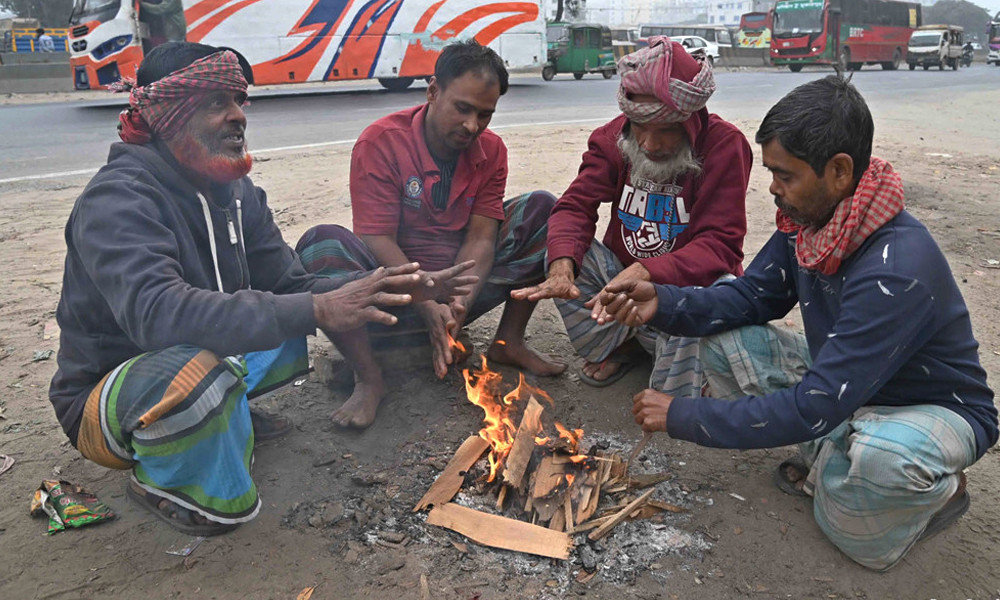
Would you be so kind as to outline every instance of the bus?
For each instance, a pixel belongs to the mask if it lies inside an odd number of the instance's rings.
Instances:
[[[146,51],[168,38],[235,48],[249,60],[257,85],[322,81],[376,79],[389,90],[405,90],[415,79],[431,77],[440,50],[451,40],[473,38],[495,50],[510,69],[540,67],[546,60],[545,19],[538,2],[454,0],[169,0],[152,6],[177,5],[169,21],[149,8],[144,15],[141,0],[75,0],[70,22],[71,67],[76,89],[102,89],[126,76],[133,77]]]
[[[741,15],[739,26],[736,36],[736,47],[741,48],[769,48],[771,37],[771,17],[769,12],[751,12]]]
[[[843,70],[857,70],[866,64],[880,64],[884,70],[896,70],[906,58],[906,50],[911,33],[922,24],[921,4],[914,2],[904,2],[889,0],[778,0],[772,12],[771,60],[776,66],[787,65],[792,72],[799,72],[803,66],[813,64],[834,65]]]
[[[707,41],[717,44],[720,48],[733,46],[734,35],[729,28],[719,25],[678,25],[642,24],[639,28],[639,33],[637,44],[640,47],[648,46],[648,37],[662,35],[672,37],[690,35],[702,37]]]
[[[1000,67],[1000,11],[998,11],[988,26],[987,37],[988,51],[987,64],[993,64]]]
[[[639,29],[635,27],[629,28],[611,28],[613,52],[616,60],[621,58],[636,51],[639,34]]]

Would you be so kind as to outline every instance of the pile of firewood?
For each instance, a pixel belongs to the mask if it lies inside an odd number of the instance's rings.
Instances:
[[[493,461],[502,461],[502,478],[489,482],[482,478],[474,484],[483,493],[496,493],[496,509],[510,517],[479,511],[450,502],[466,481],[467,474],[492,445],[483,433],[469,437],[458,449],[442,473],[415,507],[414,512],[431,508],[426,522],[453,530],[480,544],[560,559],[568,559],[575,534],[586,532],[592,541],[605,537],[619,524],[627,519],[648,518],[665,511],[680,512],[684,509],[651,498],[654,489],[638,492],[671,478],[669,473],[635,474],[630,472],[630,464],[619,455],[594,448],[587,454],[579,454],[580,431],[569,431],[559,427],[560,437],[554,441],[543,435],[543,407],[532,395],[521,412],[521,420],[506,456],[492,457]],[[599,506],[602,497],[606,505],[603,511]]]

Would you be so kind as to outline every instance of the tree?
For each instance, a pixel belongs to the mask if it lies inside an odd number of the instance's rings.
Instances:
[[[74,0],[0,0],[0,8],[11,12],[19,17],[39,19],[43,27],[60,28],[67,27],[69,18],[73,8]]]
[[[975,4],[962,0],[938,0],[934,5],[924,8],[923,17],[923,24],[944,24],[963,26],[965,38],[969,40],[976,39],[984,39],[984,35],[990,20],[990,15],[986,10]]]

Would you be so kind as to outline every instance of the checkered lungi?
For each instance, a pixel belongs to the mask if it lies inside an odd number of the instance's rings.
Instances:
[[[940,510],[958,489],[960,472],[976,461],[976,439],[971,426],[956,413],[938,405],[916,403],[909,406],[864,406],[824,437],[799,445],[809,470],[806,489],[812,493],[814,518],[825,535],[851,559],[873,570],[887,570],[896,564],[919,538],[933,514]],[[701,358],[713,397],[734,400],[745,395],[764,395],[796,384],[812,363],[804,336],[768,325],[745,327],[702,339]]]
[[[505,218],[498,230],[493,265],[465,320],[469,323],[507,300],[511,290],[540,283],[545,277],[544,269],[547,220],[556,199],[547,192],[537,191],[504,201]],[[339,225],[319,225],[308,230],[295,246],[305,270],[326,277],[340,277],[376,269],[380,265],[366,244],[349,230]],[[374,349],[380,349],[413,343],[426,344],[426,324],[411,306],[388,309],[399,318],[397,324],[392,326],[370,323],[368,327]]]
[[[616,322],[600,325],[590,317],[592,310],[583,306],[625,268],[612,251],[595,239],[585,255],[575,283],[581,293],[579,298],[570,300],[556,299],[555,303],[561,314],[570,340],[579,355],[593,363],[604,361],[625,342],[633,338],[653,357],[653,368],[648,387],[676,396],[700,396],[703,380],[702,367],[698,358],[699,347],[697,338],[670,336],[648,326],[628,327]]]
[[[230,525],[254,519],[261,505],[250,472],[254,440],[248,401],[309,372],[305,338],[296,338],[272,350],[222,358],[205,349],[184,345],[146,353],[125,362],[104,377],[88,395],[76,444],[83,457],[108,468],[132,470],[132,480],[146,490],[196,512],[211,521]]]

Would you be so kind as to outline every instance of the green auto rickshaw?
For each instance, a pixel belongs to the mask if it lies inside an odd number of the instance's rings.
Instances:
[[[547,28],[548,60],[541,71],[543,79],[550,82],[557,73],[573,73],[575,79],[579,80],[587,73],[600,73],[608,80],[616,71],[611,32],[609,28],[600,24],[578,23],[550,23]]]

